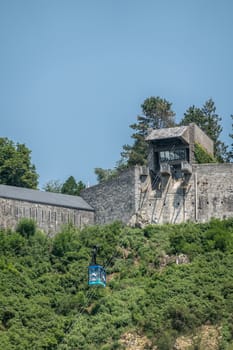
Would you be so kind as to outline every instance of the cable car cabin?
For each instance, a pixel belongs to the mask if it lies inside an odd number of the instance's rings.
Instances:
[[[97,286],[101,286],[105,287],[106,285],[106,273],[103,267],[97,264],[93,265],[90,265],[88,268],[88,285],[92,286],[96,285]]]

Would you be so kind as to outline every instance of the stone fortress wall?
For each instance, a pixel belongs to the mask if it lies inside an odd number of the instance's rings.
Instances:
[[[64,224],[71,223],[80,228],[88,225],[99,224],[107,224],[117,220],[126,224],[142,226],[148,224],[179,223],[187,221],[205,222],[213,218],[225,219],[233,216],[233,164],[192,164],[192,174],[177,178],[173,176],[158,177],[156,181],[151,177],[148,168],[139,166],[133,167],[123,172],[117,177],[98,185],[83,190],[81,196],[95,209],[91,211],[52,205],[36,203],[8,198],[0,198],[0,227],[7,228],[15,228],[20,218],[27,217],[35,220],[39,228],[52,235],[59,231]]]
[[[109,223],[115,220],[120,220],[126,224],[142,226],[148,224],[179,223],[187,221],[200,222],[206,222],[212,218],[218,218],[222,219],[226,218],[233,217],[233,164],[193,164],[192,169],[192,174],[181,177],[169,177],[157,178],[157,184],[152,184],[153,180],[149,173],[149,169],[144,167],[136,166],[123,173],[118,177],[111,180],[82,191],[82,196],[95,210],[96,215],[94,220],[98,224],[104,224]]]
[[[225,219],[233,216],[233,164],[195,164],[194,149],[195,143],[201,144],[208,153],[213,154],[213,142],[204,132],[193,123],[188,126],[184,126],[164,129],[152,130],[147,140],[149,144],[148,167],[142,166],[135,166],[123,171],[115,178],[83,190],[80,197],[39,191],[8,186],[0,185],[0,227],[7,228],[15,228],[20,218],[27,217],[35,220],[39,228],[52,235],[59,231],[64,224],[71,223],[80,228],[88,225],[99,224],[106,224],[116,221],[121,221],[126,224],[134,226],[143,226],[149,224],[180,223],[188,221],[199,222],[206,222],[213,218]],[[164,152],[168,158],[164,163]]]
[[[95,210],[95,224],[102,224],[109,223],[115,221],[121,221],[125,223],[128,223],[137,210],[137,196],[136,192],[139,187],[138,186],[140,167],[132,167],[123,172],[117,177],[94,186],[85,189],[81,191],[81,195],[84,200],[92,206]]]

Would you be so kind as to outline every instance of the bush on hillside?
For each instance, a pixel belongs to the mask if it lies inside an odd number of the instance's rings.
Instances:
[[[36,231],[36,224],[34,220],[27,218],[22,218],[19,222],[16,228],[16,232],[20,233],[23,236],[27,238],[31,237],[31,236],[35,235]]]

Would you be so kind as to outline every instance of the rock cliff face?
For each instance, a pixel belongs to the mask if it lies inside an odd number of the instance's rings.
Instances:
[[[187,336],[182,336],[177,338],[173,347],[173,350],[188,350],[192,349],[209,350],[219,350],[220,335],[219,330],[217,327],[209,325],[205,325],[200,327],[195,334]],[[124,345],[126,350],[141,350],[150,349],[155,350],[159,349],[155,346],[152,346],[151,341],[146,337],[142,335],[135,333],[125,333],[122,337],[120,341],[122,345]]]
[[[219,330],[217,327],[209,325],[205,325],[198,329],[196,334],[192,336],[184,336],[177,338],[175,343],[174,350],[182,350],[197,349],[195,348],[202,350],[218,350],[219,348],[220,337]]]

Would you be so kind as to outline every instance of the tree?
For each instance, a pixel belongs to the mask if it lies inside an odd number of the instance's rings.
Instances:
[[[0,183],[2,184],[15,186],[36,189],[38,184],[38,178],[39,176],[36,172],[35,166],[31,162],[31,151],[24,145],[26,144],[15,143],[7,138],[0,138]]]
[[[86,187],[84,183],[82,181],[76,182],[75,178],[72,176],[71,176],[63,183],[58,180],[52,180],[46,183],[43,189],[48,192],[60,193],[79,196],[80,195],[80,191]]]
[[[118,171],[115,169],[107,169],[99,168],[95,168],[94,173],[95,171],[95,175],[96,173],[98,183],[101,183],[108,180],[113,178],[114,177],[118,174]]]
[[[63,184],[58,180],[50,180],[50,181],[46,183],[43,187],[43,190],[48,192],[61,193],[61,189]]]
[[[86,187],[84,183],[81,181],[78,182],[78,184],[73,176],[70,176],[64,183],[61,188],[61,193],[66,194],[73,195],[77,195],[77,197],[80,193],[80,191]]]
[[[181,120],[180,125],[187,125],[190,123],[195,123],[213,140],[214,144],[214,154],[217,160],[222,162],[227,159],[227,146],[220,140],[220,136],[222,129],[221,123],[222,119],[216,112],[216,108],[213,100],[209,98],[204,104],[202,108],[195,107],[194,105],[190,107],[184,114],[184,118]]]
[[[157,97],[151,97],[147,98],[141,106],[142,110],[142,115],[137,117],[138,122],[129,126],[135,131],[131,137],[135,140],[132,146],[127,144],[123,146],[123,151],[121,154],[123,163],[128,166],[139,164],[139,165],[143,165],[147,163],[148,146],[145,140],[148,130],[152,128],[156,129],[174,127],[176,122],[174,120],[175,114],[171,108],[173,104],[164,99]]]

